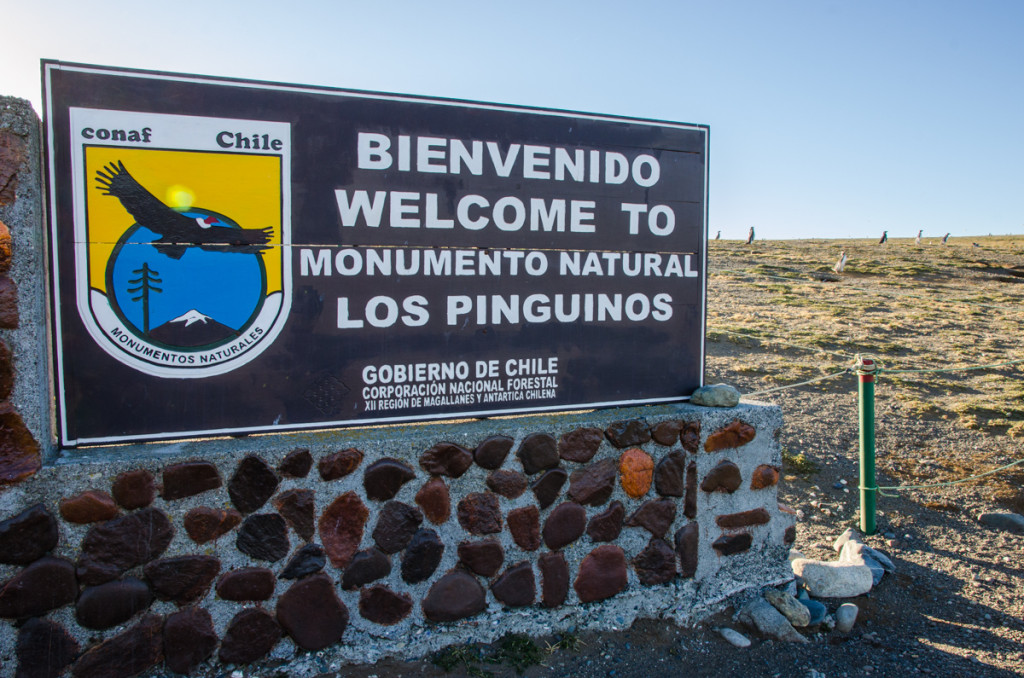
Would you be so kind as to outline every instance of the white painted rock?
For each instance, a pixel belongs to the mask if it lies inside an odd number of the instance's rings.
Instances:
[[[728,627],[724,627],[719,629],[720,634],[732,645],[739,648],[746,648],[751,645],[751,641],[744,635]]]
[[[713,407],[734,407],[739,404],[740,396],[739,390],[727,384],[721,383],[713,385],[701,387],[694,391],[690,400],[691,404]]]
[[[757,597],[742,608],[738,616],[740,621],[758,631],[764,635],[788,642],[807,643],[807,639],[799,633],[784,616],[763,598]]]
[[[791,563],[794,574],[801,577],[810,595],[820,598],[844,598],[860,596],[870,591],[873,584],[872,570],[861,561],[858,565],[848,561],[826,562],[804,558],[794,560]]]
[[[842,633],[848,633],[852,630],[858,614],[859,609],[855,604],[849,603],[843,603],[838,609],[835,614],[836,622],[836,630]]]

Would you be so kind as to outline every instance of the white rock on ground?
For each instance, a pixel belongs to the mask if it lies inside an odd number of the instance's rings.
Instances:
[[[751,641],[745,636],[739,632],[727,627],[723,627],[719,629],[720,634],[732,645],[739,648],[746,648],[751,645]]]
[[[978,519],[980,523],[986,526],[1017,534],[1024,534],[1024,516],[1014,513],[1002,513],[990,512],[981,514]]]
[[[788,642],[807,643],[807,639],[799,633],[784,616],[763,598],[758,597],[754,599],[740,610],[738,617],[740,621],[764,635]]]
[[[854,603],[843,603],[838,609],[835,614],[836,620],[836,630],[842,633],[849,633],[852,629],[855,623],[859,609]]]
[[[783,591],[769,588],[764,593],[764,597],[767,601],[787,618],[794,627],[804,627],[809,625],[811,617],[810,613],[807,607],[791,595]]]
[[[793,560],[791,564],[794,574],[802,579],[810,595],[820,598],[846,598],[860,596],[870,591],[873,584],[873,575],[871,570],[865,563],[857,542],[848,541],[843,547],[839,560],[834,562],[827,562],[804,558]]]
[[[690,400],[691,404],[713,407],[734,407],[739,404],[740,396],[739,392],[736,388],[723,383],[701,387],[695,390],[691,396]]]

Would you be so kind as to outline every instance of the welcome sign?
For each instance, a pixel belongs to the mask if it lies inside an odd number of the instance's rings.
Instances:
[[[708,128],[704,126],[487,104],[43,62],[49,173],[55,374],[63,445],[299,429],[681,400],[702,383],[704,350]]]

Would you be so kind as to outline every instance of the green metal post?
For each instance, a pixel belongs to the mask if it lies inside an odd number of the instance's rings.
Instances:
[[[875,448],[875,425],[874,384],[877,367],[873,359],[858,356],[857,371],[859,382],[860,474],[860,529],[863,534],[872,536],[876,531],[875,513],[876,507]]]

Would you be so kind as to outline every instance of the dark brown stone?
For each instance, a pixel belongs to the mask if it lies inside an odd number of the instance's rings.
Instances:
[[[421,456],[419,461],[421,468],[432,475],[440,475],[455,478],[461,477],[473,463],[473,454],[465,448],[454,443],[442,442],[425,451]]]
[[[283,476],[291,478],[305,478],[308,474],[312,467],[313,459],[311,454],[308,448],[297,448],[288,453],[278,466],[278,470]]]
[[[487,607],[485,590],[474,576],[464,571],[455,570],[446,574],[431,586],[421,605],[425,618],[433,622],[451,622],[470,617],[484,611]]]
[[[119,581],[108,582],[94,587],[87,587],[83,590],[76,603],[76,619],[79,625],[91,629],[106,629],[122,624],[138,613],[148,609],[154,597],[148,586],[142,581],[132,576]]]
[[[340,641],[347,626],[349,618],[348,610],[343,602],[339,599],[329,576],[321,573],[302,580],[294,584],[283,594],[279,597],[276,609],[278,623],[297,645],[305,650],[316,651]]]
[[[133,510],[150,506],[156,495],[156,489],[155,478],[150,471],[143,469],[138,469],[119,473],[112,484],[111,493],[118,505],[127,510]]]
[[[320,539],[334,567],[345,568],[358,548],[362,539],[364,527],[368,516],[368,510],[356,494],[350,491],[336,498],[321,515],[319,526]]]
[[[392,499],[404,484],[415,478],[415,472],[406,464],[396,459],[384,458],[370,465],[365,471],[363,482],[367,498],[376,501],[384,501]]]
[[[274,471],[260,458],[254,455],[249,455],[240,462],[228,484],[228,492],[234,506],[243,514],[251,513],[260,509],[273,495],[277,488],[280,481]]]
[[[558,442],[558,451],[561,458],[567,461],[581,463],[589,462],[595,455],[604,439],[604,433],[598,428],[581,428],[562,435]]]
[[[769,465],[759,465],[753,472],[751,479],[750,489],[756,490],[774,486],[778,483],[780,472],[780,468]]]
[[[111,496],[104,492],[95,490],[90,490],[62,500],[59,507],[61,515],[67,522],[78,524],[85,524],[109,520],[117,516],[119,512],[116,504]]]
[[[144,617],[134,626],[123,632],[104,641],[85,652],[72,666],[72,675],[76,678],[130,678],[158,664],[163,658],[163,630],[164,620],[162,616],[151,614]]]
[[[701,422],[698,420],[693,421],[685,422],[680,434],[680,441],[684,449],[691,453],[698,453],[701,430]]]
[[[175,673],[188,674],[200,664],[212,656],[218,642],[210,614],[207,610],[197,607],[191,607],[169,615],[165,621],[163,632],[163,648],[166,667]]]
[[[217,595],[224,600],[237,601],[260,601],[269,600],[273,595],[277,583],[274,574],[270,569],[261,567],[246,567],[227,571],[221,575],[216,584]]]
[[[496,579],[492,582],[490,588],[496,599],[508,607],[520,607],[532,605],[536,596],[536,588],[534,575],[531,564],[526,560],[510,567]]]
[[[553,551],[560,549],[572,543],[583,535],[587,521],[586,512],[581,505],[571,502],[564,502],[553,509],[546,520],[543,528],[542,535],[545,545]]]
[[[527,487],[527,478],[520,472],[508,470],[497,470],[490,473],[486,480],[487,487],[498,494],[510,499],[514,499],[522,495]]]
[[[718,526],[724,529],[729,529],[749,526],[767,524],[770,520],[770,515],[766,509],[762,508],[757,508],[751,510],[729,514],[720,515],[716,517],[716,522]]]
[[[238,532],[236,540],[236,548],[252,558],[271,562],[275,562],[283,558],[288,554],[290,547],[286,522],[279,514],[253,514],[246,518]]]
[[[474,451],[473,456],[477,464],[483,468],[490,470],[494,470],[500,468],[504,462],[514,442],[512,438],[505,436],[498,435],[489,437],[480,443]]]
[[[564,485],[568,478],[566,471],[560,468],[555,468],[544,472],[530,487],[533,492],[540,508],[545,509],[556,501]]]
[[[615,595],[625,589],[628,583],[627,565],[624,553],[621,548],[615,545],[602,545],[591,551],[581,562],[578,574],[574,582],[574,587],[581,602],[585,603],[605,599]]]
[[[323,481],[332,481],[347,476],[356,469],[364,458],[363,452],[355,448],[349,448],[326,455],[318,462],[318,471]]]
[[[393,625],[405,619],[412,610],[412,599],[408,594],[397,593],[383,585],[376,585],[361,590],[358,604],[360,615],[371,622],[383,625]]]
[[[12,130],[4,129],[0,132],[0,205],[10,205],[16,201],[19,181],[19,174],[23,168],[28,172],[32,171],[30,163],[26,163],[28,156],[25,139]],[[3,230],[7,231],[6,225]]]
[[[451,508],[449,491],[443,479],[439,477],[434,477],[422,486],[415,496],[415,501],[421,508],[425,516],[431,523],[439,525],[444,523],[450,518]]]
[[[465,541],[460,543],[458,547],[459,562],[471,571],[481,576],[492,577],[499,571],[504,561],[504,552],[500,542],[494,539],[488,539],[480,541],[472,542]]]
[[[541,604],[545,607],[552,608],[563,604],[567,596],[568,592],[570,574],[567,562],[562,552],[546,552],[541,555],[538,562],[542,580],[542,597]]]
[[[605,437],[616,447],[621,449],[641,445],[651,440],[651,433],[645,418],[634,419],[614,422],[605,429]]]
[[[507,520],[510,532],[516,544],[521,548],[527,551],[533,551],[539,548],[541,544],[539,518],[539,509],[532,505],[511,510],[507,515]]]
[[[32,506],[18,514],[0,523],[0,563],[23,565],[33,562],[53,549],[58,541],[58,529],[56,521],[41,503]]]
[[[682,451],[672,451],[659,461],[655,468],[654,475],[654,481],[656,492],[663,497],[682,497],[685,492],[685,471],[687,463],[686,456]]]
[[[32,618],[23,624],[18,632],[16,650],[18,666],[15,678],[57,678],[79,653],[79,646],[62,625],[50,620]]]
[[[372,537],[380,550],[389,554],[397,553],[405,548],[423,521],[423,516],[418,509],[398,501],[387,501],[379,512],[376,526],[373,531]]]
[[[427,529],[421,529],[413,537],[405,551],[401,566],[401,575],[403,580],[411,584],[426,580],[432,575],[440,563],[444,549],[444,545],[435,531]]]
[[[280,493],[273,501],[274,506],[292,529],[304,540],[308,542],[312,539],[315,533],[315,491],[307,489],[291,489]]]
[[[295,553],[289,561],[279,576],[283,579],[298,579],[321,571],[326,566],[326,555],[322,547],[317,544],[306,544]]]
[[[629,497],[636,499],[644,496],[649,491],[653,477],[654,463],[652,457],[639,448],[629,448],[622,453],[619,460],[620,481],[624,490]]]
[[[227,627],[218,655],[220,662],[234,664],[248,664],[266,656],[280,640],[282,634],[280,626],[271,614],[262,608],[247,608],[236,614]]]
[[[752,543],[752,536],[747,533],[738,533],[734,534],[726,534],[721,536],[712,543],[712,547],[717,551],[720,556],[727,556],[748,550]]]
[[[502,530],[502,522],[498,496],[490,492],[470,493],[458,503],[457,512],[459,522],[466,531],[472,534],[488,534],[497,533]]]
[[[570,477],[570,483],[568,493],[570,498],[583,505],[599,506],[608,501],[614,489],[617,469],[617,463],[612,459],[604,459],[588,466],[575,470]]]
[[[614,500],[607,510],[592,517],[587,526],[587,534],[594,542],[609,542],[617,539],[623,526],[625,511],[623,504]]]
[[[742,481],[741,474],[738,466],[734,463],[725,459],[710,470],[700,485],[700,489],[707,493],[716,492],[733,493],[739,488]]]
[[[4,401],[0,403],[0,486],[20,482],[37,472],[41,467],[41,457],[39,445],[25,425],[20,415],[9,402]]]
[[[13,389],[14,379],[13,354],[5,342],[0,341],[0,400],[6,400],[10,398]],[[0,221],[0,273],[7,273],[9,261],[9,247],[10,239],[5,226]]]
[[[95,585],[118,578],[121,574],[132,567],[146,563],[162,554],[170,543],[175,531],[166,515],[160,510],[149,507],[91,527],[82,541],[76,571],[79,582],[86,585]]]
[[[221,487],[222,481],[217,468],[212,463],[201,461],[193,461],[176,464],[163,469],[163,480],[162,497],[167,501],[180,499],[196,495],[206,491]]]
[[[145,577],[157,598],[174,602],[180,606],[198,600],[204,596],[219,572],[221,564],[219,558],[202,555],[191,555],[163,559],[150,562],[143,569]]]
[[[665,535],[675,518],[676,510],[676,502],[670,499],[659,499],[644,502],[626,521],[626,525],[632,527],[642,527],[648,530],[653,536],[661,538]]]
[[[199,544],[205,543],[218,538],[229,532],[241,523],[242,516],[236,509],[217,509],[206,507],[198,507],[187,511],[184,520],[184,527],[190,538],[195,542]]]
[[[752,426],[739,420],[735,420],[728,425],[709,435],[704,445],[705,451],[712,452],[726,449],[737,448],[753,440],[756,435],[756,429]]]
[[[548,469],[556,467],[559,463],[558,442],[550,435],[542,433],[528,435],[522,442],[516,453],[517,458],[521,461],[524,471],[529,475]]]
[[[18,296],[17,284],[10,278],[6,276],[0,276],[0,328],[5,329],[16,329],[19,325]]]
[[[685,491],[683,512],[686,517],[692,520],[696,518],[697,510],[697,492],[698,486],[697,481],[698,477],[697,466],[696,462],[691,461],[687,466],[686,477],[686,487]]]
[[[796,525],[789,525],[785,530],[783,540],[784,545],[792,545],[795,541],[797,534]]]
[[[683,424],[682,422],[673,420],[660,422],[651,429],[651,434],[654,441],[661,445],[667,446],[671,446],[679,442]]]
[[[672,580],[676,575],[676,554],[670,545],[662,539],[652,537],[647,547],[634,558],[633,563],[640,583],[646,585],[664,584]]]
[[[680,564],[680,573],[683,578],[692,578],[697,571],[699,546],[699,525],[695,522],[691,522],[677,531],[674,538],[676,554],[678,555]]]
[[[343,590],[351,590],[385,577],[390,574],[392,566],[389,556],[376,548],[370,548],[356,553],[344,573],[341,584]]]

